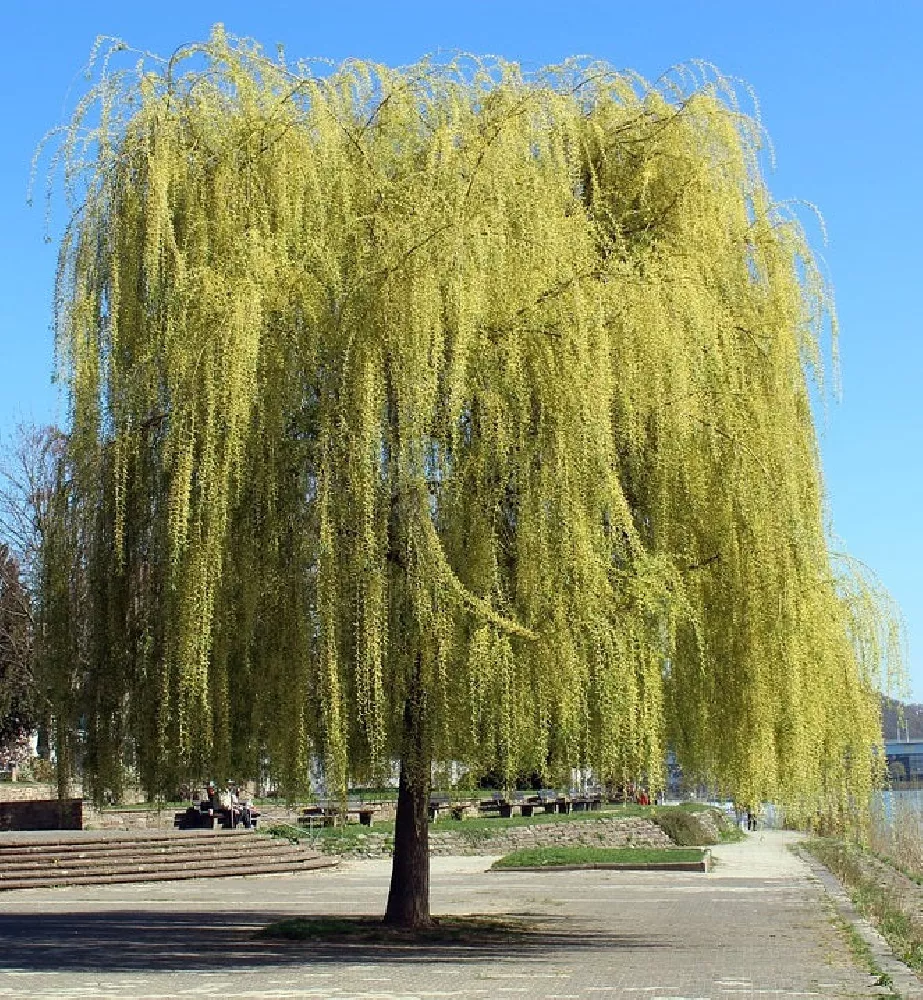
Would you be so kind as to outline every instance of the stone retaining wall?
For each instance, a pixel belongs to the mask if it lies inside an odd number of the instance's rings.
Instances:
[[[16,781],[0,781],[0,802],[15,802],[57,798],[57,785],[53,783],[39,783]],[[139,789],[126,790],[124,799],[125,803],[136,803],[144,801],[144,797]],[[80,782],[76,782],[69,786],[69,793],[74,797],[83,797],[83,789]]]
[[[82,815],[83,799],[55,799],[29,800],[14,802],[0,802],[0,831],[61,830],[82,830]]]
[[[0,785],[0,802],[15,802],[44,800],[57,798],[57,786],[52,784],[30,783],[3,781]],[[81,796],[81,790],[78,785],[73,791],[76,796]]]
[[[600,819],[501,827],[481,839],[471,838],[460,831],[440,833],[437,828],[431,828],[430,837],[431,854],[506,854],[523,848],[554,846],[622,847],[627,846],[661,847],[672,846],[672,841],[659,826],[647,819],[639,817]]]
[[[496,819],[497,829],[484,831],[440,831],[437,824],[430,827],[429,841],[431,855],[503,855],[519,849],[549,846],[636,847],[668,847],[674,845],[666,833],[652,821],[641,817],[621,817],[508,826],[503,819]],[[346,843],[339,840],[327,842],[323,837],[314,838],[313,845],[317,850],[349,857],[377,857],[391,853],[394,835],[375,832],[374,826],[370,832],[359,834]]]
[[[84,821],[85,829],[123,829],[127,830],[146,829],[173,829],[174,809],[161,810],[113,809],[98,810],[87,804]]]
[[[430,836],[431,854],[505,854],[515,850],[536,847],[561,846],[622,847],[626,846],[661,847],[672,846],[672,841],[659,826],[647,819],[639,817],[618,818],[509,826],[490,833],[482,840],[474,841],[462,832],[441,832],[431,827]]]

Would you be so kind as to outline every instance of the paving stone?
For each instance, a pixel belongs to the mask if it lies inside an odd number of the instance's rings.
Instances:
[[[294,915],[381,914],[387,895],[390,865],[386,859],[346,861],[340,868],[299,875],[5,893],[0,914],[0,996],[64,998],[329,997],[338,1000],[409,1000],[413,998],[636,998],[681,1000],[748,997],[833,999],[882,996],[871,976],[857,968],[842,937],[830,921],[823,889],[803,862],[788,850],[793,834],[768,832],[712,849],[717,863],[713,874],[592,871],[525,873],[489,873],[490,857],[435,857],[432,862],[432,903],[434,914],[520,914],[533,923],[534,933],[483,946],[360,944],[326,946],[258,940],[253,931],[272,920]]]

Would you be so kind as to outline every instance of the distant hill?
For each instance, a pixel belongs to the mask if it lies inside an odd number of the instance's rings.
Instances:
[[[923,704],[903,704],[898,700],[882,696],[882,721],[883,733],[885,740],[923,739]],[[904,710],[903,715],[900,719],[900,709]]]

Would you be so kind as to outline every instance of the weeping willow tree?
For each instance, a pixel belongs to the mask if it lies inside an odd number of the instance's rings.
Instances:
[[[304,785],[312,757],[322,756],[331,788],[402,765],[389,920],[412,925],[428,921],[427,803],[434,761],[556,776],[585,764],[602,777],[660,785],[668,746],[690,776],[713,782],[742,802],[781,801],[802,817],[864,800],[877,777],[879,636],[875,605],[852,598],[830,556],[811,397],[832,316],[829,294],[798,221],[772,201],[758,170],[762,131],[715,73],[652,84],[604,65],[566,64],[528,77],[514,64],[466,59],[399,70],[355,61],[321,71],[276,59],[216,28],[209,42],[180,49],[168,62],[144,55],[133,72],[103,73],[63,132],[57,155],[74,208],[60,251],[56,341],[72,404],[60,550],[47,562],[81,578],[50,593],[45,621],[86,623],[77,640],[45,641],[62,720],[83,720],[87,774],[97,793],[117,789],[129,764],[153,794],[200,775],[255,775],[266,762],[288,790]]]

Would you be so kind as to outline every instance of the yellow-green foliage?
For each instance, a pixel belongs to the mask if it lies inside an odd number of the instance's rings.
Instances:
[[[60,147],[68,188],[79,202],[61,252],[58,343],[72,401],[71,483],[87,580],[79,614],[89,625],[77,711],[86,720],[91,768],[100,788],[117,782],[121,761],[134,760],[152,790],[188,774],[254,774],[264,757],[291,788],[304,778],[311,753],[324,752],[333,779],[377,773],[399,751],[403,705],[416,671],[425,691],[433,758],[554,774],[582,760],[608,776],[660,782],[665,748],[673,745],[688,773],[709,777],[742,801],[783,800],[806,812],[862,798],[875,776],[872,748],[880,741],[875,656],[857,656],[854,638],[873,634],[875,610],[844,598],[829,558],[808,376],[818,371],[829,297],[798,222],[774,205],[756,168],[761,129],[738,109],[721,78],[659,89],[604,65],[565,65],[526,78],[515,64],[466,59],[399,70],[353,61],[320,75],[270,59],[217,28],[209,42],[104,79],[82,104]]]

